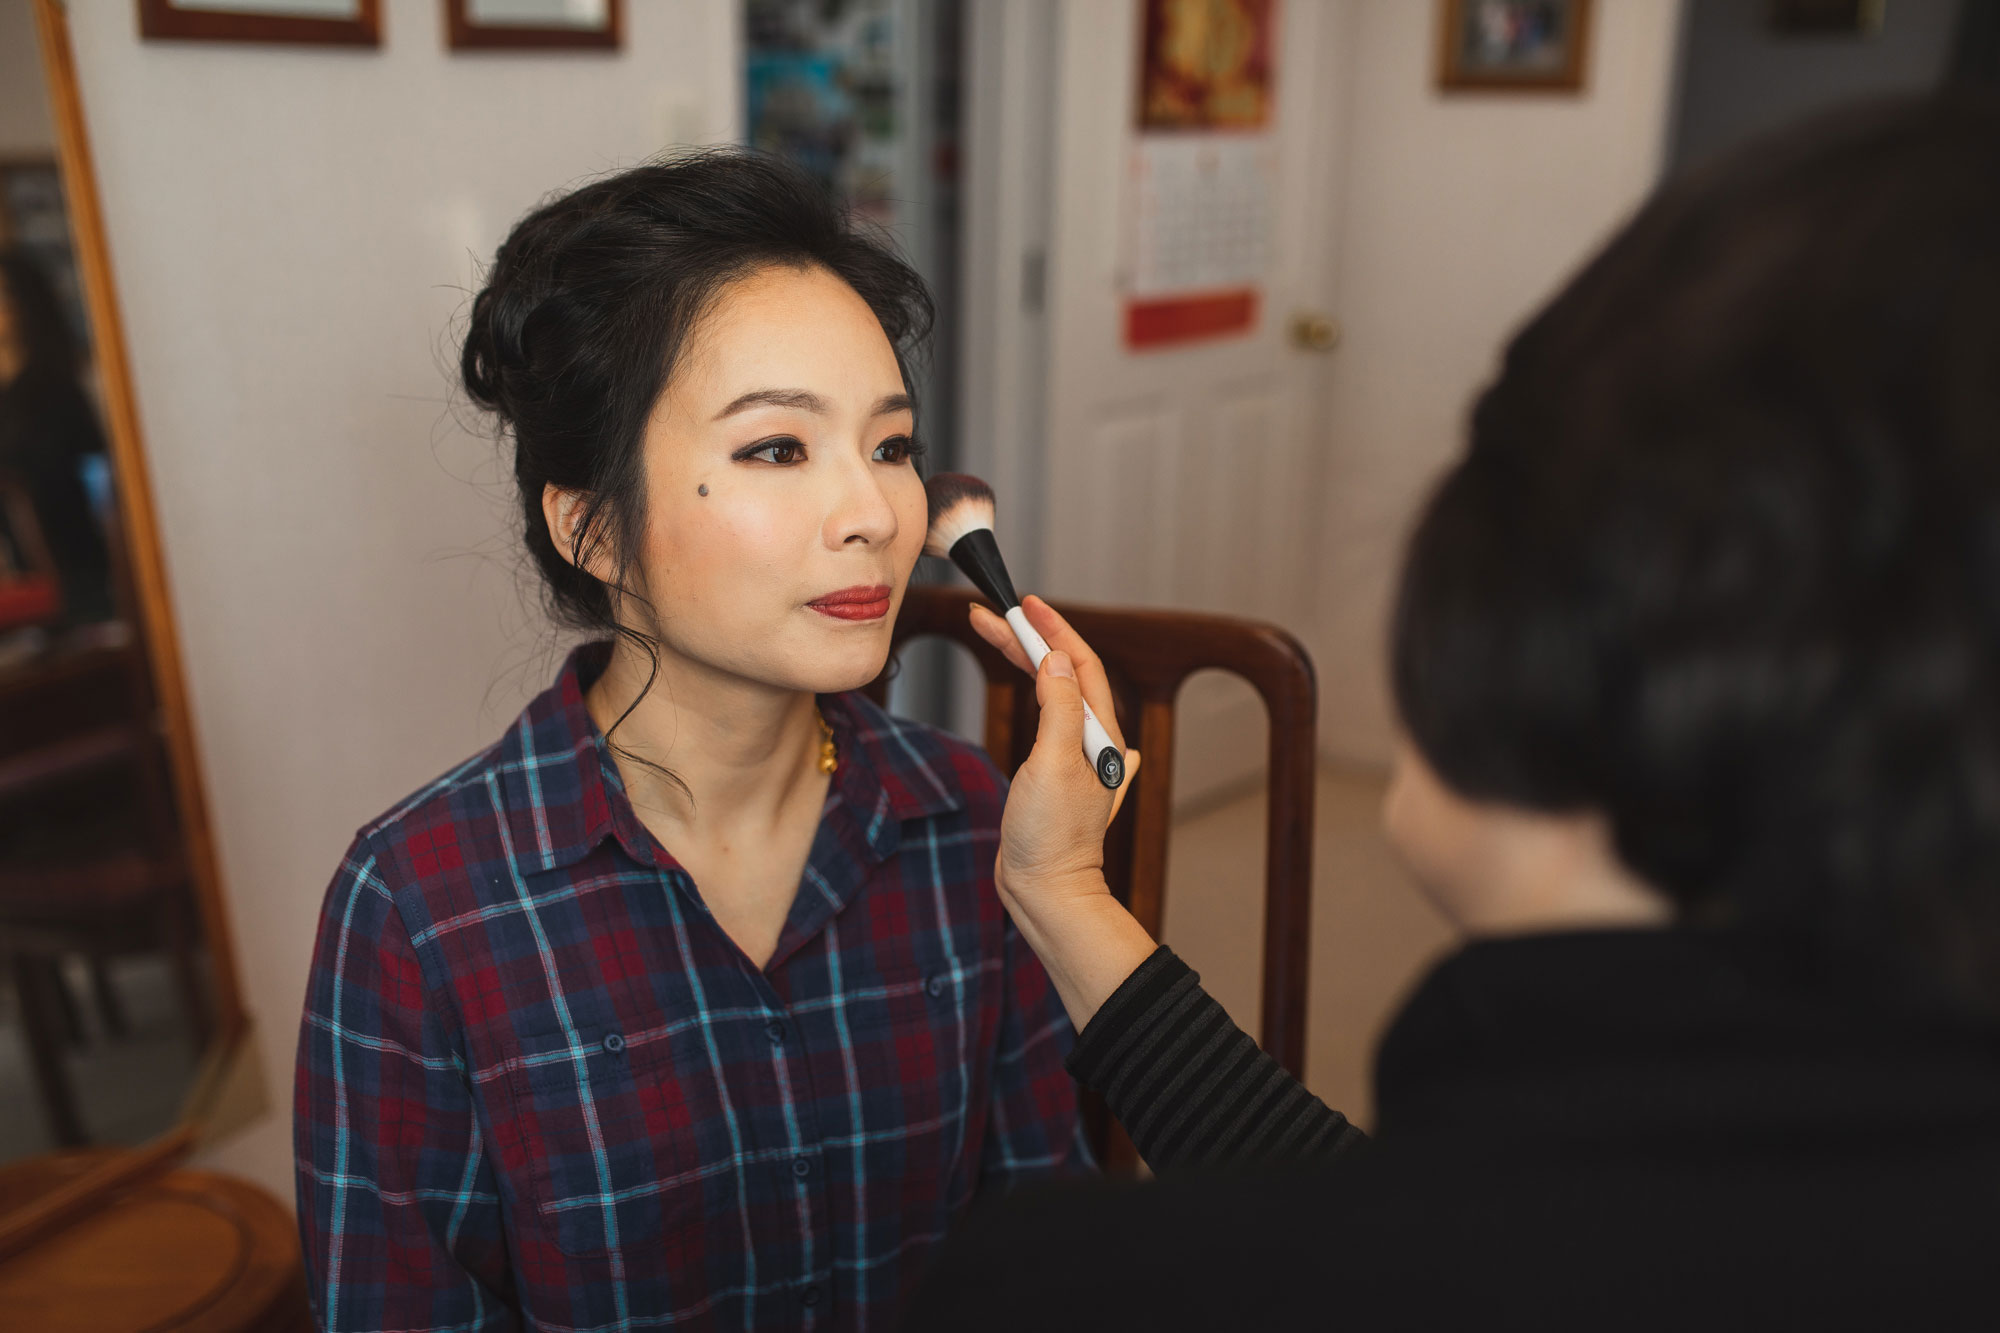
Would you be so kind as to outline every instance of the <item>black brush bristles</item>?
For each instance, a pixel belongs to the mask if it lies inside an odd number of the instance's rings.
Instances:
[[[995,510],[994,492],[984,481],[966,474],[940,473],[926,481],[929,517],[924,553],[951,560],[1003,613],[1020,603],[997,545],[993,529]]]

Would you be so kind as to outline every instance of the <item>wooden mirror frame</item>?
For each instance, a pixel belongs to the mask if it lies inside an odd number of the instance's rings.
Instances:
[[[106,431],[139,625],[163,722],[172,783],[203,939],[210,958],[215,1008],[214,1034],[172,1129],[0,1221],[0,1259],[84,1212],[130,1182],[171,1165],[222,1128],[217,1112],[230,1073],[247,1051],[250,1024],[243,1005],[167,582],[130,366],[82,106],[66,12],[62,0],[32,0],[57,144],[74,252],[90,321]]]

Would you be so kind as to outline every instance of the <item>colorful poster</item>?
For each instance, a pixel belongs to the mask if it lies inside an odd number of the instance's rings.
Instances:
[[[1261,288],[1271,264],[1277,190],[1276,147],[1272,137],[1276,0],[1145,0],[1138,136],[1132,155],[1127,207],[1125,343],[1135,349],[1169,346],[1252,332],[1260,320]]]
[[[1269,124],[1272,110],[1276,0],[1145,0],[1139,119],[1141,129],[1259,129]]]

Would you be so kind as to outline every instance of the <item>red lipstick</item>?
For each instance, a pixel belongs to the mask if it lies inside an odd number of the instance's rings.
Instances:
[[[813,610],[832,618],[850,621],[868,621],[880,619],[888,614],[893,591],[888,585],[867,585],[853,587],[825,595],[808,603]]]

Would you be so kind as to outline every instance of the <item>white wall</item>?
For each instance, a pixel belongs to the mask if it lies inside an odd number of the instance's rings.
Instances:
[[[631,3],[622,54],[447,54],[439,0],[386,0],[383,50],[139,42],[130,3],[70,4],[77,58],[101,185],[238,952],[273,1113],[212,1160],[291,1198],[290,1089],[296,1027],[320,898],[355,827],[491,739],[551,671],[544,630],[518,591],[506,472],[491,442],[462,430],[452,408],[453,323],[468,299],[476,264],[541,194],[685,140],[734,137],[739,117],[736,6],[728,0]]]
[[[1312,647],[1320,670],[1323,747],[1338,757],[1373,764],[1387,759],[1393,727],[1385,680],[1385,620],[1407,528],[1440,469],[1458,453],[1470,397],[1491,373],[1505,339],[1647,194],[1659,171],[1669,114],[1679,0],[1598,0],[1583,95],[1443,94],[1435,90],[1436,5],[1408,0],[1352,0],[1349,134],[1335,306],[1347,333],[1335,359],[1326,435],[1328,492],[1320,558],[1319,612]]]
[[[54,156],[55,134],[40,66],[40,52],[32,11],[26,0],[0,0],[0,157]]]
[[[740,118],[733,0],[634,0],[623,55],[447,56],[437,0],[387,0],[381,52],[139,42],[128,3],[69,6],[234,924],[274,1114],[214,1159],[290,1197],[289,1080],[296,1021],[320,895],[354,826],[492,737],[550,669],[539,624],[518,594],[505,472],[491,443],[462,431],[451,410],[452,330],[475,271],[513,219],[544,192],[683,140],[732,137]],[[1316,651],[1328,747],[1371,761],[1387,753],[1381,622],[1405,524],[1430,480],[1457,448],[1464,407],[1509,329],[1641,198],[1656,173],[1666,114],[1677,0],[1602,0],[1583,98],[1441,97],[1431,90],[1435,6],[1415,0],[1353,0],[1337,312],[1346,324],[1326,431],[1331,482]]]

